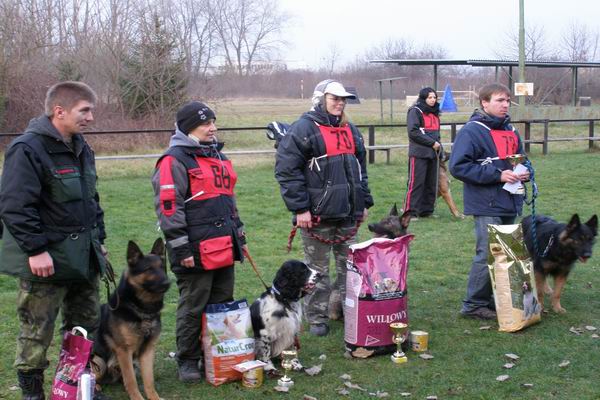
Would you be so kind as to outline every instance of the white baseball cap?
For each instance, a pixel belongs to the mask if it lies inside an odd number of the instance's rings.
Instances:
[[[356,95],[346,91],[343,85],[337,81],[330,79],[319,82],[315,87],[312,98],[312,102],[315,107],[322,103],[325,95],[328,93],[336,96],[345,98],[356,99]]]
[[[342,84],[336,81],[332,81],[328,83],[327,83],[323,91],[324,94],[328,94],[327,93],[340,97],[355,99],[357,99],[355,95],[347,91],[346,90]]]

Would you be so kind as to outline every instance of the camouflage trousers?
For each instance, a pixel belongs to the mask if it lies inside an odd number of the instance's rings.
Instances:
[[[79,325],[88,331],[88,338],[93,339],[99,326],[100,318],[99,276],[92,282],[86,282],[82,281],[66,283],[37,282],[20,279],[17,299],[17,313],[20,324],[20,330],[17,340],[16,357],[14,365],[18,370],[46,369],[49,364],[46,354],[52,340],[54,333],[55,324],[59,311],[62,311],[62,321],[61,332],[65,332]]]
[[[338,240],[352,233],[356,226],[356,222],[348,219],[343,219],[335,222],[321,221],[318,226],[313,226],[310,230],[301,229],[305,262],[324,276],[317,282],[315,290],[304,299],[306,318],[310,324],[327,323],[329,319],[328,315],[329,299],[332,291],[339,291],[342,303],[345,298],[346,272],[346,262],[350,245],[356,243],[355,235],[351,238],[341,243],[328,244],[312,237],[310,232],[326,240]],[[332,286],[329,274],[330,253],[333,252],[335,264],[335,280]]]

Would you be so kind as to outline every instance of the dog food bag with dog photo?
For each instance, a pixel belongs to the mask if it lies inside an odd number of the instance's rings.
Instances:
[[[67,331],[64,335],[57,368],[52,387],[50,400],[77,400],[78,382],[81,376],[84,372],[93,346],[93,341],[87,339],[87,332],[84,328],[76,326],[71,331]]]
[[[409,245],[414,235],[406,235],[395,239],[377,238],[350,246],[350,252],[347,263],[346,294],[344,305],[344,337],[346,348],[353,357],[363,358],[377,354],[391,353],[396,349],[389,326],[393,322],[399,322],[408,323],[407,304],[407,281]],[[408,347],[408,339],[404,345]]]
[[[204,353],[206,377],[207,381],[216,386],[229,382],[242,379],[242,373],[234,369],[235,365],[248,361],[254,360],[254,339],[249,306],[245,299],[231,302],[207,305],[205,312],[202,317],[202,344]]]
[[[488,225],[489,245],[488,265],[494,296],[499,327],[499,331],[508,332],[518,331],[541,320],[541,308],[537,300],[537,291],[534,274],[533,263],[524,244],[522,227],[519,223],[512,225]]]

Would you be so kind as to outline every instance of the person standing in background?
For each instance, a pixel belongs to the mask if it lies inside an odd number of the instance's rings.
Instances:
[[[409,159],[407,189],[403,207],[404,211],[411,211],[412,217],[428,217],[433,214],[437,193],[439,158],[441,152],[440,135],[439,105],[436,92],[433,88],[427,87],[421,89],[416,103],[407,111],[407,128],[409,140]]]

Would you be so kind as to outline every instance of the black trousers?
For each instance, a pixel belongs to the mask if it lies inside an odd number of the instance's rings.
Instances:
[[[177,360],[198,360],[202,359],[201,338],[201,317],[207,304],[228,302],[233,300],[234,284],[234,266],[209,271],[200,271],[195,273],[181,274],[176,275],[179,294],[179,300],[177,309],[176,330]]]
[[[436,186],[438,173],[438,164],[436,159],[409,157],[407,190],[403,210],[411,210],[413,216],[427,216],[433,214],[437,192]]]

